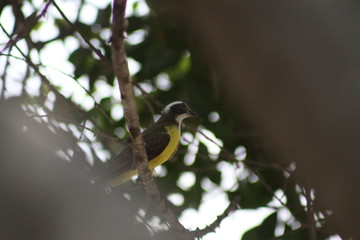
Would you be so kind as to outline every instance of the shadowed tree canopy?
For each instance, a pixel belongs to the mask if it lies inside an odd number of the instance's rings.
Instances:
[[[358,215],[359,193],[357,189],[359,162],[359,111],[357,105],[359,85],[359,5],[353,1],[303,1],[295,3],[260,1],[188,1],[174,2],[154,0],[129,2],[127,8],[132,10],[127,13],[126,50],[141,125],[144,129],[152,124],[165,104],[177,100],[185,101],[201,118],[187,120],[178,153],[160,169],[156,181],[162,196],[178,196],[178,201],[167,200],[167,204],[178,218],[185,210],[199,208],[206,194],[219,188],[228,200],[222,215],[208,224],[213,226],[197,231],[199,237],[215,230],[231,212],[245,209],[272,208],[273,212],[243,235],[241,239],[326,239],[333,235],[359,237],[354,220]],[[0,226],[1,234],[10,239],[14,231],[22,238],[32,236],[42,240],[60,234],[71,239],[111,239],[121,235],[123,239],[175,239],[180,236],[170,229],[139,184],[128,182],[106,194],[103,188],[89,184],[108,160],[128,143],[128,134],[111,56],[111,3],[46,1],[4,1],[0,4],[1,34],[1,123],[1,179],[0,218],[6,225]],[[47,208],[50,215],[40,217]],[[193,181],[183,180],[190,174]],[[30,236],[27,228],[35,229]]]

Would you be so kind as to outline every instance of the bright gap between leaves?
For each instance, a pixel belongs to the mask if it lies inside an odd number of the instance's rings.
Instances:
[[[274,210],[267,208],[261,208],[253,210],[238,210],[231,213],[227,218],[222,221],[219,228],[217,228],[215,233],[210,233],[201,238],[204,240],[216,240],[220,239],[233,240],[239,240],[244,233],[255,226],[261,224],[264,219],[271,214]],[[200,206],[199,210],[189,209],[185,210],[180,216],[180,220],[186,228],[193,230],[197,228],[202,229],[216,220],[217,216],[222,214],[224,210],[229,206],[229,202],[225,193],[223,193],[221,189],[216,189],[211,192],[205,193]]]

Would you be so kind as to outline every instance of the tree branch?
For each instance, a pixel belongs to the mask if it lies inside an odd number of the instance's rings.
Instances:
[[[24,60],[34,71],[40,78],[40,79],[44,84],[48,86],[51,91],[60,99],[64,101],[70,108],[74,110],[74,113],[77,113],[81,115],[84,119],[88,119],[88,116],[86,112],[75,104],[75,103],[71,101],[62,95],[59,91],[50,81],[44,74],[42,74],[39,68],[39,65],[34,63],[29,56],[24,53],[11,38],[11,36],[6,30],[3,26],[4,25],[0,24],[0,29],[4,32],[11,42],[24,59]],[[92,118],[90,118],[90,119],[96,128],[103,132],[106,132],[100,125],[96,123],[96,121]]]
[[[46,13],[52,1],[48,2],[40,13],[41,14],[36,15],[36,12],[26,18],[21,10],[22,5],[22,1],[11,1],[12,9],[15,16],[16,21],[14,26],[14,30],[5,46],[0,52],[1,53],[5,51],[6,49],[10,48],[20,40],[24,38],[27,42],[30,48],[34,47],[34,44],[29,37],[29,34],[31,31],[36,25],[41,17],[45,16]],[[14,35],[16,36],[12,39],[13,34]]]
[[[53,4],[54,6],[62,17],[69,25],[73,30],[74,31],[78,32],[81,37],[87,44],[90,48],[99,58],[103,64],[111,70],[111,64],[101,52],[100,49],[96,48],[90,41],[90,40],[85,37],[79,30],[77,26],[70,21],[65,14],[61,9],[57,3],[53,0]]]
[[[231,212],[237,209],[237,206],[240,200],[240,195],[238,195],[234,197],[229,205],[223,213],[222,215],[218,216],[216,220],[208,226],[202,229],[198,229],[192,232],[196,235],[197,238],[201,238],[207,234],[211,232],[215,232],[215,229],[220,226],[221,223],[223,219],[225,219],[230,213]]]
[[[145,190],[170,226],[181,239],[194,239],[194,234],[190,232],[180,223],[172,210],[167,205],[164,197],[160,193],[155,183],[148,165],[148,162],[140,129],[139,118],[136,107],[134,94],[132,86],[132,81],[130,77],[126,56],[124,40],[124,35],[126,24],[124,17],[126,5],[126,0],[114,0],[113,5],[112,34],[111,40],[112,48],[112,54],[113,66],[119,85],[124,111],[125,118],[127,123],[132,141],[132,145],[134,156],[134,160],[138,170],[140,179],[144,185]]]

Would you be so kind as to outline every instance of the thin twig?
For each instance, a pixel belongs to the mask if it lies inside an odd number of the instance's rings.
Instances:
[[[314,218],[313,203],[311,197],[311,189],[303,189],[304,194],[306,198],[307,204],[307,214],[309,229],[309,239],[311,240],[315,240],[317,239],[316,232],[316,223]]]
[[[198,129],[196,129],[190,126],[186,125],[187,128],[189,129],[197,132],[204,137],[209,141],[214,144],[222,150],[224,154],[228,157],[230,161],[237,163],[243,162],[244,163],[247,165],[254,165],[262,167],[271,168],[289,173],[291,173],[289,170],[282,167],[277,164],[271,163],[266,163],[255,161],[248,159],[248,158],[242,161],[240,161],[237,159],[236,158],[233,153],[232,153],[228,150],[219,144],[211,138],[208,136],[202,131]]]
[[[7,55],[6,60],[3,72],[1,79],[2,79],[3,85],[0,96],[0,99],[5,99],[5,93],[7,89],[6,88],[7,72],[8,68],[10,64],[10,59],[9,61],[10,57],[8,56]],[[8,50],[9,54],[10,54],[12,47],[11,45]],[[2,55],[1,52],[0,54]]]
[[[147,108],[151,114],[151,116],[154,116],[155,114],[155,112],[151,104],[143,94],[144,97],[143,98],[144,102],[147,107]],[[154,119],[153,117],[152,119]]]
[[[25,54],[14,42],[13,45],[19,52],[26,62],[35,72],[40,78],[43,83],[47,85],[52,92],[60,99],[61,99],[65,102],[85,119],[89,118],[88,117],[87,113],[76,105],[76,104],[69,100],[61,94],[55,86],[48,80],[46,76],[41,73],[39,69],[39,65],[37,65],[33,63],[29,56],[25,55]],[[93,119],[90,119],[96,128],[97,128],[101,131],[106,132],[103,128],[98,125]],[[0,27],[5,34],[9,37],[10,41],[14,41],[10,38],[9,34],[4,27],[0,23]]]
[[[85,120],[81,123],[80,130],[80,135],[78,140],[81,141],[82,137],[83,137],[86,123],[86,120]]]
[[[103,115],[111,124],[115,124],[114,120],[111,118],[109,116],[106,112],[106,111],[96,100],[89,90],[84,87],[80,82],[76,80],[75,76],[72,75],[63,71],[60,69],[55,67],[42,64],[39,64],[37,65],[46,68],[50,68],[72,79],[79,87],[83,89],[90,98],[92,98],[94,104],[96,108],[98,108]],[[9,57],[26,62],[26,59],[21,58],[10,54],[0,54],[1,57],[1,55]]]
[[[269,184],[266,183],[266,182],[262,177],[259,172],[255,170],[250,168],[256,175],[258,177],[259,181],[265,188],[268,192],[272,194],[275,199],[279,201],[279,202],[282,206],[286,207],[286,204],[278,197],[276,195],[274,191]]]
[[[74,24],[69,20],[61,9],[55,1],[53,1],[53,4],[62,17],[70,26],[74,31],[78,32],[81,37],[88,45],[100,59],[103,64],[111,70],[112,70],[112,66],[110,61],[103,55],[99,49],[98,49],[85,37],[83,35],[78,29],[76,25]]]
[[[132,82],[133,85],[139,89],[144,97],[149,97],[157,107],[158,106],[159,108],[163,108],[164,106],[164,104],[163,104],[156,99],[153,95],[146,92],[140,84],[136,82]]]
[[[85,126],[84,129],[85,129],[93,133],[93,134],[101,136],[110,140],[115,141],[122,144],[125,144],[123,140],[119,139],[118,137],[114,137],[105,133],[100,132],[96,132],[92,129]]]
[[[20,39],[25,38],[27,41],[29,45],[33,45],[32,41],[29,41],[29,34],[33,27],[35,27],[41,17],[43,17],[46,13],[49,7],[52,2],[52,0],[50,0],[39,14],[33,17],[31,16],[27,19],[26,19],[21,11],[21,2],[15,1],[10,1],[12,5],[13,11],[17,21],[18,21],[18,26],[14,26],[14,32],[10,35],[9,40],[6,44],[4,48],[0,51],[0,53],[4,52],[6,49],[10,48],[17,43]],[[12,40],[12,36],[15,34],[17,35]]]
[[[211,232],[214,232],[217,227],[219,227],[223,219],[225,219],[230,213],[231,212],[237,209],[237,206],[240,200],[240,196],[238,195],[232,199],[232,200],[229,205],[223,213],[222,215],[218,216],[216,220],[208,226],[203,229],[198,229],[192,232],[196,235],[197,238],[201,238],[205,235]]]
[[[104,133],[100,131],[96,132],[92,129],[83,125],[81,125],[80,128],[81,130],[82,128],[91,132],[95,135],[97,135],[113,141],[115,141],[121,144],[124,144],[124,141],[118,138],[108,134]],[[51,115],[45,114],[34,114],[28,115],[28,117],[33,118],[44,118],[53,117],[56,119],[65,121],[69,121],[69,119],[61,116],[55,115],[52,113]]]

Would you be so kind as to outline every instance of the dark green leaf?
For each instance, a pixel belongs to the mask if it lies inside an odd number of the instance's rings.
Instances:
[[[260,225],[248,231],[243,235],[242,240],[269,240],[273,238],[274,238],[275,229],[277,221],[277,212],[273,212],[275,213],[270,214]]]

